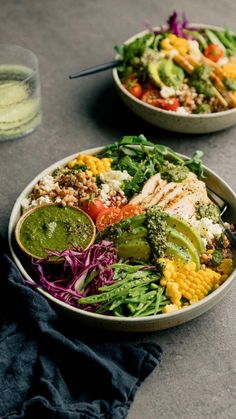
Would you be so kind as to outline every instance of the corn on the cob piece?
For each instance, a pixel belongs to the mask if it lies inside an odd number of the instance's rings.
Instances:
[[[163,258],[158,260],[165,264],[164,265],[163,276],[160,282],[161,286],[166,286],[166,295],[170,297],[171,302],[179,308],[181,308],[181,298],[184,297],[192,304],[202,299],[213,290],[219,287],[222,282],[222,272],[224,276],[223,280],[225,280],[229,272],[232,267],[228,261],[220,268],[224,270],[217,272],[210,268],[202,269],[196,272],[196,266],[194,262],[191,262],[187,264],[183,264],[173,260]]]
[[[189,45],[188,40],[178,37],[177,36],[173,34],[170,34],[164,38],[161,42],[161,46],[164,50],[169,51],[174,49],[178,51],[182,56],[186,55],[189,49]]]
[[[235,80],[236,76],[236,63],[231,61],[230,61],[222,67],[222,72],[223,70],[224,77],[234,78]]]

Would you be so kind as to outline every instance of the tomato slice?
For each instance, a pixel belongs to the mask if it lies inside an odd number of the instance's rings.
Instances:
[[[159,90],[153,89],[147,89],[143,95],[142,94],[141,100],[148,104],[153,105],[151,106],[156,106],[155,104],[157,99],[160,99],[160,95]]]
[[[160,95],[159,91],[154,89],[150,89],[145,92],[142,96],[141,100],[155,107],[157,107],[166,110],[175,111],[178,109],[179,105],[179,100],[176,98],[172,98],[172,97],[164,99],[160,97]]]
[[[156,102],[155,106],[165,110],[176,111],[178,109],[179,105],[179,100],[176,98],[169,98],[165,99],[158,99]]]
[[[122,214],[122,218],[131,218],[131,217],[139,215],[143,213],[144,212],[142,208],[140,206],[131,204],[126,204],[121,210]]]
[[[107,208],[99,212],[99,213],[96,220],[96,226],[98,231],[101,231],[106,228],[115,223],[120,221],[122,218],[122,213],[120,208],[109,207],[111,208]]]
[[[224,51],[216,44],[209,44],[207,48],[204,50],[204,54],[206,57],[214,62],[216,62],[221,58],[224,56]]]
[[[130,87],[127,87],[127,89],[133,96],[137,98],[141,98],[143,91],[142,87],[138,82],[134,82]]]
[[[98,217],[99,212],[105,209],[105,207],[103,203],[100,199],[95,199],[91,201],[89,200],[88,200],[83,203],[82,208],[92,219],[94,221],[96,221],[97,215]]]

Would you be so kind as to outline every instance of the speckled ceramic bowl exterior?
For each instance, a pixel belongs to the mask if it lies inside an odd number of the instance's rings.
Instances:
[[[129,318],[123,317],[115,317],[91,313],[85,311],[68,305],[58,300],[45,291],[38,288],[38,291],[52,302],[56,308],[61,310],[78,321],[82,325],[109,331],[130,332],[147,332],[170,328],[181,324],[191,320],[207,311],[220,301],[230,289],[233,285],[236,275],[236,268],[227,280],[216,290],[202,300],[182,310],[166,314],[160,314],[148,317]],[[17,199],[11,213],[8,230],[8,239],[12,257],[24,277],[33,282],[33,279],[28,272],[26,263],[17,250],[14,240],[14,234],[17,223],[21,215],[21,202],[32,190],[35,184],[44,176],[53,172],[56,168],[64,165],[69,161],[74,159],[79,154],[77,153],[57,162],[38,175],[23,191]],[[236,210],[236,196],[232,189],[218,176],[214,172],[209,169],[205,168],[206,180],[208,187],[217,193],[228,202],[230,211],[229,215],[232,220]],[[101,152],[103,147],[80,151],[84,154],[95,154]]]
[[[180,115],[176,113],[159,109],[147,104],[136,98],[125,89],[120,80],[117,69],[113,69],[113,79],[118,93],[121,98],[128,108],[145,121],[161,128],[171,131],[179,132],[183,133],[200,134],[214,132],[230,127],[236,124],[236,108],[221,112],[211,114],[197,115]],[[195,28],[207,28],[215,30],[222,30],[224,29],[212,25],[192,24]],[[128,39],[125,43],[129,43],[148,32],[149,31],[143,31]]]

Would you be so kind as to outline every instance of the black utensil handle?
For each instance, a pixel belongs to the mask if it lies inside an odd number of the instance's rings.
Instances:
[[[224,232],[226,236],[230,242],[233,248],[236,250],[236,237],[227,227],[226,229],[225,227]]]
[[[110,62],[94,66],[80,71],[69,76],[70,79],[78,78],[84,76],[97,73],[103,71],[113,68],[117,67],[120,65],[121,61],[115,60]]]

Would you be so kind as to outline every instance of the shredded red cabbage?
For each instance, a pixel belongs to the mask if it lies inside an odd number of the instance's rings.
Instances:
[[[161,26],[159,31],[157,31],[151,27],[149,23],[145,21],[144,25],[147,29],[156,34],[161,34],[167,31],[172,33],[179,37],[190,39],[192,39],[192,37],[185,33],[184,29],[190,29],[190,27],[185,13],[182,13],[182,19],[178,17],[178,14],[175,10],[169,17],[167,20],[167,29],[165,26]]]
[[[188,24],[185,13],[182,14],[182,20],[180,19],[178,19],[178,14],[175,10],[170,16],[167,21],[169,31],[177,36],[182,37],[186,37],[186,36],[183,31],[186,29]]]
[[[110,266],[118,261],[117,252],[112,242],[102,240],[99,244],[95,244],[85,251],[81,251],[74,249],[69,249],[62,252],[52,251],[47,252],[49,256],[55,256],[64,260],[58,265],[47,264],[47,258],[43,260],[33,260],[32,262],[39,280],[34,284],[45,290],[56,298],[73,306],[79,307],[78,303],[78,299],[83,296],[97,293],[100,287],[113,283],[113,270]],[[86,307],[83,304],[83,309],[94,310],[94,308]],[[86,286],[86,280],[88,283]]]

